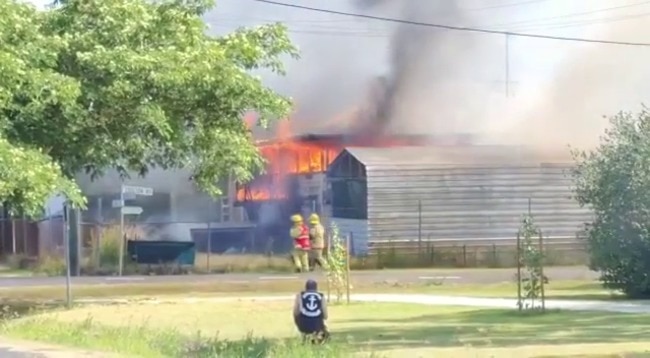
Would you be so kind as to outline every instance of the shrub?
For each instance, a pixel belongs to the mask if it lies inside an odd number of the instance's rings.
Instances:
[[[627,295],[634,298],[650,298],[650,279],[647,274],[650,270],[650,112],[645,109],[636,115],[621,113],[611,118],[611,128],[605,132],[598,147],[590,151],[572,151],[577,164],[572,172],[575,186],[575,197],[581,205],[593,209],[594,219],[585,225],[583,235],[587,242],[590,259],[590,269],[601,272],[601,280],[606,288],[621,290]]]

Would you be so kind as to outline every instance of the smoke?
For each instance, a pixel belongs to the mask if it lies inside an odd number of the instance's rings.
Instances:
[[[265,72],[259,73],[267,84],[278,91],[295,99],[297,109],[292,118],[294,133],[345,130],[364,118],[390,132],[425,134],[456,133],[473,133],[482,141],[534,147],[545,159],[566,158],[568,145],[587,148],[596,144],[607,125],[606,115],[612,115],[621,110],[636,110],[650,92],[650,48],[518,38],[511,37],[511,97],[505,98],[504,36],[454,31],[332,15],[238,0],[220,0],[216,9],[205,18],[215,35],[228,33],[238,27],[281,21],[287,24],[293,41],[300,48],[302,57],[299,61],[287,60],[287,77],[277,77]],[[532,19],[558,17],[544,23],[585,23],[589,26],[553,30],[541,25],[529,30],[505,25],[499,29],[564,36],[645,42],[650,42],[650,29],[643,25],[646,18],[609,20],[647,12],[650,8],[641,6],[563,20],[557,16],[611,7],[611,2],[602,1],[578,2],[541,2],[537,4],[477,10],[516,1],[439,0],[330,0],[323,8],[424,22],[461,26],[491,28],[493,24],[520,22]],[[151,173],[142,186],[153,186],[157,193],[192,187],[185,173]],[[547,73],[545,83],[531,83],[530,78],[542,69],[535,67],[546,58],[556,57],[559,52],[566,58]],[[116,192],[119,181],[114,174],[83,188],[100,192]],[[616,2],[621,6],[640,2],[636,0]],[[298,0],[283,0],[288,3],[305,4]],[[564,8],[546,9],[561,4]]]
[[[389,71],[384,79],[383,96],[379,97],[376,106],[376,120],[390,133],[417,134],[432,134],[468,132],[468,128],[476,128],[475,124],[479,119],[477,110],[485,108],[487,91],[475,84],[487,75],[484,70],[489,66],[489,55],[485,54],[486,44],[493,42],[483,36],[408,24],[397,24],[393,29],[388,48]],[[378,15],[412,21],[432,23],[461,24],[471,22],[471,16],[460,8],[458,1],[441,0],[423,1],[372,1],[365,0],[358,2],[361,9],[372,11]],[[476,58],[482,58],[483,63],[477,64]]]
[[[508,142],[523,142],[550,156],[562,154],[566,157],[568,145],[579,148],[588,149],[596,146],[609,123],[607,117],[614,115],[620,111],[635,111],[640,109],[641,102],[647,101],[650,90],[650,68],[647,64],[650,60],[650,48],[597,44],[572,43],[565,61],[559,65],[551,82],[543,90],[536,103],[527,108],[516,124],[507,130],[501,140]],[[591,37],[611,40],[645,42],[650,38],[650,29],[644,26],[639,26],[639,21],[604,22]],[[639,8],[636,12],[644,11]]]
[[[650,91],[650,68],[646,65],[650,59],[650,49],[644,48],[570,42],[547,50],[566,52],[566,59],[550,73],[548,84],[532,96],[522,96],[506,99],[500,87],[481,86],[476,80],[490,78],[490,74],[503,74],[499,69],[505,58],[495,55],[495,49],[503,48],[504,37],[433,29],[425,27],[403,24],[394,27],[389,46],[390,69],[385,78],[384,94],[377,100],[375,115],[377,121],[391,133],[435,134],[454,133],[473,133],[479,141],[515,145],[524,145],[536,151],[539,157],[548,160],[565,160],[569,158],[568,146],[590,148],[597,144],[608,123],[606,117],[623,110],[636,110]],[[356,0],[359,8],[379,15],[413,21],[462,26],[467,24],[486,23],[485,16],[477,15],[461,6],[462,1],[402,1]],[[642,42],[650,37],[650,30],[634,21],[609,21],[605,19],[600,27],[592,27],[591,37],[617,40]],[[507,40],[528,48],[548,46],[552,40]],[[510,14],[505,13],[506,22],[518,20]]]
[[[318,132],[327,127],[332,131],[349,129],[355,123],[368,121],[390,133],[411,134],[431,134],[470,133],[481,142],[530,146],[546,159],[567,158],[568,145],[586,148],[596,145],[608,122],[603,117],[625,110],[636,110],[650,89],[646,64],[650,58],[650,49],[609,45],[510,37],[510,65],[511,97],[505,97],[505,37],[353,18],[274,7],[264,6],[256,9],[241,9],[241,14],[264,13],[267,18],[286,19],[292,37],[301,50],[302,60],[288,63],[288,78],[268,78],[268,83],[281,92],[293,96],[297,105],[292,126],[302,132]],[[426,0],[341,0],[329,2],[327,8],[420,22],[487,28],[496,23],[520,23],[546,17],[551,19],[532,29],[505,26],[500,29],[562,36],[596,38],[641,42],[650,37],[650,30],[634,19],[610,20],[647,11],[641,6],[563,20],[559,16],[611,7],[611,3],[596,1],[590,7],[567,4],[560,7],[544,2],[534,5],[496,7],[513,2],[497,1]],[[539,70],[532,63],[543,63],[545,58],[558,57],[559,52],[566,58],[546,74],[536,74]],[[574,28],[554,29],[548,24],[578,24]],[[493,8],[478,12],[476,7]],[[638,2],[630,0],[620,6]],[[539,82],[530,82],[536,75]]]

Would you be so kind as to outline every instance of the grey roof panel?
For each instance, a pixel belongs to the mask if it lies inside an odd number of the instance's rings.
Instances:
[[[423,166],[432,167],[456,167],[471,166],[476,167],[496,165],[517,166],[527,163],[538,166],[542,164],[534,152],[525,147],[514,146],[474,145],[472,146],[407,146],[378,148],[356,147],[348,147],[344,150],[354,157],[369,169],[384,167],[419,167]]]

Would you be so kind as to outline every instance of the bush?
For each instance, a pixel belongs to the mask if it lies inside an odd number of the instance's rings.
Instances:
[[[630,297],[637,298],[650,298],[650,279],[647,274],[650,270],[650,113],[645,109],[638,114],[620,113],[611,119],[611,129],[607,130],[598,147],[590,151],[573,151],[576,165],[572,173],[575,185],[575,197],[582,206],[590,207],[594,213],[593,221],[585,225],[583,236],[587,241],[590,258],[590,269],[601,272],[601,280],[606,288],[620,290]]]
[[[119,264],[120,239],[121,235],[119,226],[110,226],[103,230],[99,244],[98,251],[99,249],[99,266],[102,267],[108,266],[113,267],[117,267]]]
[[[49,276],[58,276],[65,275],[66,271],[66,263],[64,258],[55,256],[45,256],[40,258],[34,270],[36,273],[40,273]]]

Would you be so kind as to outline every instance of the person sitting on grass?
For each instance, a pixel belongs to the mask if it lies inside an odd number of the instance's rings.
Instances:
[[[297,294],[294,303],[293,312],[294,322],[298,330],[303,336],[303,342],[309,340],[314,344],[324,343],[329,337],[329,333],[325,324],[325,322],[328,318],[327,306],[323,294],[319,292],[316,281],[310,279],[306,281],[305,290]]]

